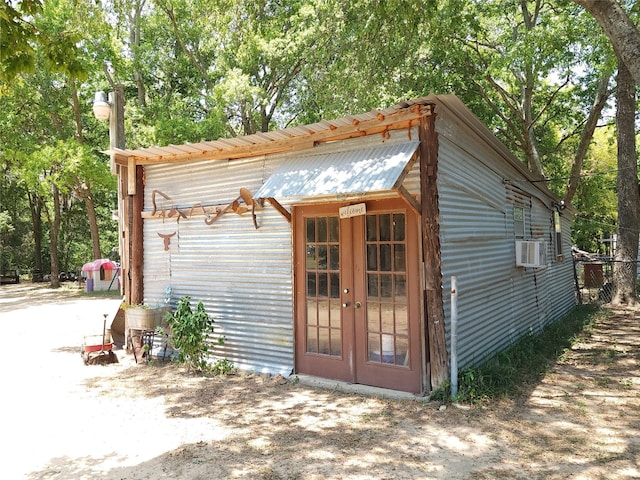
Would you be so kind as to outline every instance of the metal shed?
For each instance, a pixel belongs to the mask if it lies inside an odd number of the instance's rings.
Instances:
[[[227,342],[219,352],[241,368],[286,375],[297,372],[423,394],[448,378],[450,308],[447,287],[454,274],[459,283],[458,365],[469,366],[568,312],[574,305],[570,251],[571,208],[564,208],[456,97],[431,95],[386,109],[267,133],[202,143],[112,152],[118,165],[124,274],[128,302],[160,304],[169,290],[175,303],[183,294],[204,302]]]

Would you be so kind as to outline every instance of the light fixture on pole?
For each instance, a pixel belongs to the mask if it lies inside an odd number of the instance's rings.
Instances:
[[[111,107],[111,103],[107,99],[107,95],[102,91],[98,91],[95,95],[93,106],[94,115],[96,119],[104,121],[109,119]]]
[[[110,153],[111,160],[110,165],[111,169],[111,173],[115,175],[117,172],[113,150],[117,145],[117,137],[118,133],[117,128],[117,111],[114,112],[114,115],[111,115],[111,109],[115,110],[114,105],[114,93],[109,93],[108,100],[106,93],[102,91],[95,92],[93,107],[93,112],[96,119],[103,121],[109,120]]]
[[[107,95],[104,91],[99,91],[95,93],[93,108],[94,115],[96,119],[104,121],[109,120],[109,130],[111,163],[111,173],[115,175],[117,171],[115,160],[115,149],[125,149],[124,118],[124,89],[122,85],[118,84],[115,88],[114,92],[111,92]]]

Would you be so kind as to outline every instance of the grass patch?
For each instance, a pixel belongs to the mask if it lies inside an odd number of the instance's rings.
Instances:
[[[580,339],[589,337],[597,320],[607,314],[607,311],[594,305],[582,305],[575,308],[571,313],[543,329],[539,334],[526,336],[508,349],[493,356],[477,367],[460,371],[458,394],[454,400],[464,403],[478,403],[488,400],[513,396],[526,390],[528,385],[539,382],[551,365],[563,357],[568,349]],[[433,394],[431,398],[445,400],[450,398],[450,384]]]

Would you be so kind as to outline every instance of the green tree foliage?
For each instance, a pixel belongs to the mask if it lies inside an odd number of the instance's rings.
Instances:
[[[155,120],[156,131],[160,137],[167,127],[178,124],[177,135],[187,137],[186,125],[180,125],[179,119],[189,118],[206,129],[194,129],[194,133],[208,134],[208,138],[255,133],[286,125],[298,111],[296,104],[302,69],[310,63],[317,64],[319,52],[324,53],[332,32],[330,22],[338,10],[335,2],[278,2],[235,0],[156,0],[141,20],[141,41],[137,52],[149,101],[145,113]],[[144,41],[153,38],[153,44]]]
[[[93,133],[87,135],[89,142],[81,144],[85,136],[84,125],[91,127],[96,124],[90,117],[90,105],[79,101],[88,85],[82,86],[78,97],[77,80],[86,78],[91,68],[95,68],[99,42],[93,42],[89,36],[92,30],[88,27],[101,24],[102,12],[90,2],[66,2],[62,0],[47,2],[28,21],[47,42],[27,40],[33,54],[30,59],[37,68],[32,72],[28,69],[16,72],[10,83],[0,84],[0,161],[4,174],[0,181],[2,205],[12,205],[11,214],[15,215],[16,233],[11,243],[11,255],[22,270],[76,270],[82,263],[91,259],[91,255],[81,259],[75,252],[66,254],[67,261],[59,264],[58,253],[69,250],[67,244],[61,243],[58,248],[50,248],[57,238],[57,231],[68,223],[67,214],[76,206],[85,211],[85,221],[76,227],[75,232],[85,232],[85,243],[89,241],[86,216],[88,211],[77,200],[86,201],[95,196],[111,208],[98,207],[110,224],[109,228],[113,229],[110,210],[115,207],[115,181],[108,171],[107,158],[98,152],[92,141]],[[52,44],[64,45],[66,41],[74,44],[73,54]],[[52,252],[51,260],[45,252]],[[108,241],[113,248],[113,238]]]
[[[581,5],[592,14],[608,37],[616,53],[626,66],[635,80],[636,84],[640,83],[640,31],[637,26],[637,16],[640,10],[640,5],[632,0],[572,0],[577,4]]]
[[[193,142],[262,131],[389,106],[399,100],[435,93],[456,93],[537,175],[548,179],[548,186],[563,196],[570,178],[581,178],[581,170],[592,168],[592,157],[582,162],[591,133],[587,127],[590,112],[596,121],[612,87],[608,80],[616,68],[609,43],[590,16],[570,0],[556,2],[493,0],[487,2],[410,0],[383,2],[376,0],[297,0],[285,2],[266,0],[114,0],[96,3],[89,0],[2,2],[0,45],[12,45],[12,49],[0,48],[0,78],[12,78],[11,84],[0,84],[0,163],[4,172],[0,197],[15,226],[10,242],[27,241],[38,252],[37,212],[52,211],[52,188],[29,190],[24,166],[47,150],[66,164],[45,175],[61,194],[61,261],[75,262],[87,252],[66,227],[82,224],[82,204],[76,201],[89,191],[96,206],[107,255],[118,238],[108,214],[115,207],[113,178],[105,171],[107,157],[97,152],[108,148],[108,128],[94,119],[89,108],[95,90],[112,90],[116,84],[124,84],[127,101],[125,117],[128,147]],[[584,209],[596,204],[604,184],[586,176],[573,203]],[[581,215],[580,243],[605,233]],[[50,223],[44,223],[40,237],[50,240]]]
[[[583,177],[576,196],[575,206],[579,212],[574,221],[572,232],[575,244],[582,250],[604,254],[610,253],[607,249],[608,244],[600,241],[610,239],[616,231],[617,217],[616,177],[617,173],[615,134],[613,125],[596,132],[584,166]]]
[[[7,211],[0,211],[0,272],[1,272],[10,267],[13,262],[11,257],[5,258],[4,252],[5,250],[5,244],[9,243],[8,239],[15,230],[10,213]]]
[[[35,51],[33,46],[37,37],[37,29],[28,21],[41,10],[42,5],[40,0],[25,0],[21,2],[12,2],[8,0],[4,0],[0,5],[0,78],[12,78],[17,74],[24,71],[33,71],[35,67],[34,57]]]
[[[434,55],[445,62],[439,67],[449,71],[464,72],[466,88],[458,93],[498,135],[539,177],[565,173],[570,166],[565,160],[571,154],[570,141],[578,137],[593,101],[599,78],[603,75],[610,75],[614,64],[606,41],[596,30],[592,19],[569,2],[564,1],[551,4],[539,0],[528,2],[495,1],[482,2],[448,1],[438,12],[438,19],[449,24],[456,21],[456,26],[437,30]]]
[[[0,79],[10,79],[23,72],[34,72],[37,64],[37,56],[41,55],[50,71],[65,73],[76,78],[86,78],[87,73],[86,66],[82,64],[82,57],[79,53],[79,44],[86,33],[84,22],[67,22],[68,16],[83,2],[73,2],[52,0],[45,2],[38,0],[24,0],[17,2],[6,0],[0,3]],[[50,20],[43,24],[42,19]]]
[[[637,27],[638,6],[636,2],[610,0],[608,1],[574,0],[592,14],[608,37],[615,51],[618,60],[616,118],[618,150],[618,175],[617,180],[618,202],[618,238],[613,275],[613,290],[612,303],[616,305],[624,304],[633,305],[637,304],[637,268],[639,227],[638,220],[639,197],[638,191],[637,154],[635,132],[635,113],[637,109],[636,91],[640,76],[640,31]]]
[[[28,155],[24,156],[20,170],[26,189],[38,198],[45,199],[43,212],[47,223],[50,246],[51,273],[53,278],[61,271],[76,270],[80,264],[77,254],[68,251],[69,245],[60,241],[61,226],[72,224],[70,217],[74,203],[78,200],[77,189],[88,189],[90,184],[101,187],[106,191],[113,190],[116,184],[105,163],[97,161],[97,157],[88,146],[79,143],[73,139],[64,141],[60,140],[55,144],[43,146]],[[85,227],[78,231],[85,233],[85,244],[89,238],[85,212],[84,223]],[[64,256],[66,262],[61,265],[60,256],[61,252],[66,252]],[[93,256],[86,256],[84,261],[90,260]]]

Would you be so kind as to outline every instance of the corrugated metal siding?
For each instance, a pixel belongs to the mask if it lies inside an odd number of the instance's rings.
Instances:
[[[551,240],[552,212],[538,197],[539,193],[526,182],[512,188],[511,181],[519,182],[519,174],[486,146],[475,142],[472,136],[457,129],[459,125],[440,109],[437,126],[439,133],[439,163],[438,178],[443,289],[447,333],[450,325],[450,280],[454,274],[458,280],[458,363],[461,368],[478,364],[489,355],[505,348],[525,334],[537,332],[544,325],[568,312],[574,306],[570,260],[556,263]],[[515,237],[513,225],[513,207],[515,203],[525,206],[527,229],[531,238],[544,239],[547,243],[547,268],[516,268],[515,263]],[[565,251],[570,253],[569,226],[567,221],[565,233]],[[447,345],[451,341],[447,334]]]
[[[532,199],[531,218],[531,238],[544,241],[546,246],[547,267],[539,269],[533,269],[534,273],[535,284],[537,292],[537,306],[538,316],[537,323],[532,327],[536,331],[550,321],[549,283],[553,275],[549,267],[550,263],[555,259],[552,254],[553,246],[551,239],[553,213],[548,207],[536,199]]]
[[[254,228],[250,213],[239,215],[229,212],[212,225],[207,225],[202,215],[180,220],[153,218],[144,221],[144,283],[145,304],[163,303],[167,286],[172,288],[171,302],[174,306],[182,296],[190,295],[193,302],[203,301],[208,312],[216,322],[216,333],[227,338],[224,346],[214,346],[217,354],[228,358],[241,368],[271,373],[289,374],[293,366],[293,313],[291,229],[285,218],[269,207],[257,212],[259,230]],[[254,190],[263,180],[263,158],[252,161],[210,162],[185,166],[150,166],[145,169],[147,198],[153,189],[159,189],[181,208],[188,210],[193,204],[223,204],[235,199],[241,185]],[[165,252],[163,242],[158,233],[173,234],[169,250]],[[150,202],[144,208],[149,211]]]
[[[174,307],[182,296],[189,295],[194,303],[201,299],[216,322],[216,333],[227,338],[224,347],[214,346],[217,353],[232,360],[238,367],[267,373],[289,375],[294,365],[293,326],[292,241],[290,224],[269,205],[257,212],[258,230],[254,228],[250,213],[239,215],[228,213],[212,225],[206,225],[202,214],[183,219],[154,217],[144,219],[144,302],[151,305],[163,304],[168,286],[172,289],[171,302]],[[150,165],[145,167],[145,212],[152,212],[154,197],[157,211],[165,210],[166,215],[172,206],[188,214],[195,204],[224,206],[236,198],[242,186],[255,193],[284,160],[301,156],[301,152],[248,159],[224,161],[217,160],[185,164]],[[375,136],[323,145],[313,151],[323,153],[337,152],[370,146],[374,147],[407,141],[407,132],[392,132],[390,139]],[[158,234],[173,234],[168,252]]]
[[[159,211],[163,206],[166,210],[172,206],[189,211],[192,206],[198,202],[204,205],[220,205],[227,204],[237,197],[241,187],[245,187],[254,192],[261,186],[277,163],[271,162],[268,165],[263,157],[238,160],[222,160],[184,164],[165,164],[157,166],[145,166],[145,173],[146,182],[144,207],[145,211],[152,211],[152,197],[154,189],[170,197],[168,201],[157,192],[155,196],[156,206]]]
[[[441,112],[438,122],[440,131],[439,180],[442,263],[446,323],[449,327],[450,310],[448,290],[452,274],[458,276],[459,296],[459,365],[463,368],[477,363],[488,355],[505,347],[526,332],[532,332],[568,311],[573,305],[569,222],[564,229],[566,260],[558,263],[548,250],[549,263],[545,269],[516,269],[513,224],[513,204],[516,199],[527,203],[527,225],[533,237],[543,237],[551,250],[551,210],[536,198],[539,192],[525,183],[513,189],[509,181],[518,178],[518,173],[487,147],[463,132]],[[206,225],[203,215],[177,221],[173,219],[147,218],[144,223],[144,274],[145,304],[163,303],[167,287],[172,287],[172,304],[184,295],[191,295],[194,301],[202,300],[217,323],[217,333],[226,336],[226,345],[217,350],[242,368],[287,375],[293,367],[293,304],[291,227],[273,208],[268,207],[258,213],[259,230],[254,229],[250,214],[226,214],[212,226]],[[151,211],[153,189],[171,198],[155,195],[157,209],[176,207],[188,212],[194,204],[225,205],[238,196],[241,186],[255,193],[284,160],[302,153],[291,153],[241,160],[203,162],[179,165],[168,164],[145,167],[145,211]],[[392,133],[391,139],[383,140],[377,136],[323,145],[313,152],[325,153],[406,141],[417,136],[415,129]],[[403,184],[413,194],[419,194],[419,168],[416,163]],[[169,250],[165,251],[159,234],[174,233]]]
[[[520,310],[532,312],[530,295],[523,295],[522,300],[530,305],[513,304],[511,300],[517,278],[513,278],[515,247],[507,227],[507,220],[512,214],[507,212],[502,178],[478,162],[473,161],[466,152],[442,135],[439,140],[440,144],[438,180],[441,234],[442,268],[446,319],[448,331],[450,316],[450,297],[448,293],[452,274],[458,277],[458,311],[460,322],[458,333],[459,366],[464,367],[480,361],[488,351],[494,351],[513,341],[519,335],[519,323],[514,317],[514,312]]]
[[[547,266],[544,270],[544,282],[541,289],[540,302],[543,315],[541,319],[542,327],[570,311],[576,304],[576,296],[573,269],[573,262],[571,254],[571,242],[570,231],[571,221],[570,214],[565,212],[561,217],[563,249],[563,257],[557,258],[555,250],[554,237],[553,212],[543,205],[533,211],[538,213],[541,230],[546,229],[541,236],[547,244]]]

